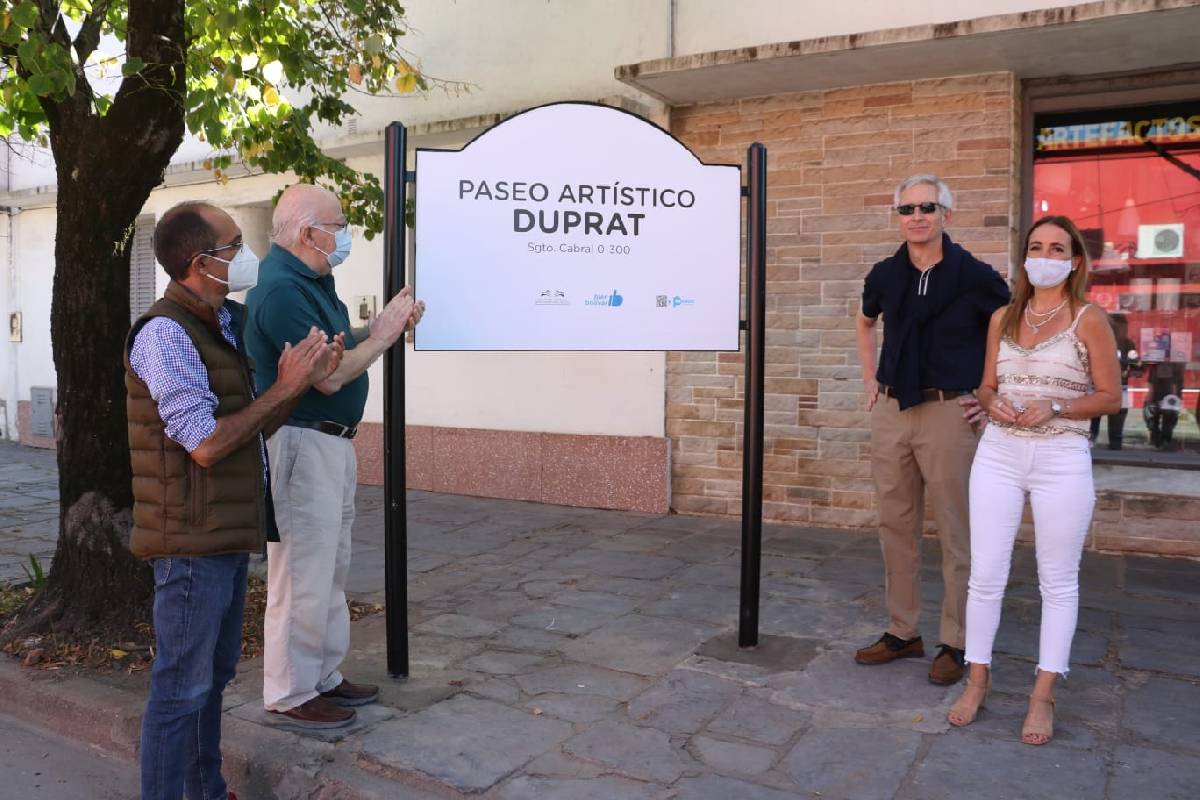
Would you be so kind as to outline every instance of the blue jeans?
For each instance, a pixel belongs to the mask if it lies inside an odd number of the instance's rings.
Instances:
[[[143,800],[179,800],[185,793],[188,800],[225,800],[228,792],[221,771],[220,737],[223,689],[234,676],[240,652],[248,557],[245,553],[214,556],[156,558],[152,563],[155,583],[154,618],[157,651],[153,667],[150,693],[141,730],[141,779]]]

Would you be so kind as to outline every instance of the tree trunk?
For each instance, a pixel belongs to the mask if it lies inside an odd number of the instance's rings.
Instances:
[[[58,386],[57,405],[60,506],[60,535],[48,585],[38,601],[39,622],[53,622],[55,629],[113,635],[148,619],[152,585],[147,568],[128,551],[132,501],[123,376],[123,342],[129,327],[130,220],[135,218],[142,204],[120,203],[84,188],[93,181],[63,182],[60,168],[51,331]],[[109,163],[139,169],[140,159],[113,154]]]
[[[8,637],[48,629],[71,636],[125,637],[136,623],[149,621],[153,586],[149,569],[128,551],[132,498],[125,401],[123,349],[129,326],[130,254],[134,221],[182,140],[184,128],[183,3],[178,0],[130,0],[128,52],[152,64],[137,79],[126,79],[106,117],[96,117],[83,93],[46,107],[58,179],[57,218],[51,321],[52,346],[58,384],[57,409],[61,532],[47,585],[22,613],[22,619]]]

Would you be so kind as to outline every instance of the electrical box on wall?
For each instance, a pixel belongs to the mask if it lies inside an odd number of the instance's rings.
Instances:
[[[54,438],[54,389],[49,387],[31,387],[31,432],[32,436]]]

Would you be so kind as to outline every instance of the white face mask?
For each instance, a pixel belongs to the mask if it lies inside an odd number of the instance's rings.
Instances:
[[[1071,260],[1063,260],[1035,257],[1027,257],[1024,263],[1024,268],[1031,284],[1038,288],[1051,288],[1064,282],[1072,271],[1073,265]]]
[[[216,256],[208,256],[229,265],[228,280],[223,280],[209,273],[204,273],[208,278],[225,285],[233,292],[247,290],[256,286],[259,267],[259,260],[247,243],[243,243],[237,254],[230,260],[222,259]]]

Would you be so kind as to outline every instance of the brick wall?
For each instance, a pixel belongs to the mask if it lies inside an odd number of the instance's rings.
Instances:
[[[767,519],[817,525],[873,526],[876,521],[869,465],[869,428],[854,342],[854,320],[865,274],[873,263],[893,253],[901,241],[891,208],[895,183],[914,172],[931,172],[944,178],[955,192],[958,208],[949,227],[951,237],[1005,273],[1018,215],[1019,82],[1007,72],[756,98],[673,109],[671,130],[708,162],[744,163],[746,147],[755,140],[767,145],[769,178],[767,280],[766,426],[764,508]],[[743,354],[668,353],[667,433],[673,441],[673,506],[683,513],[740,514]]]

